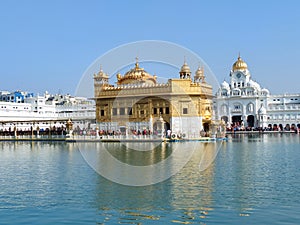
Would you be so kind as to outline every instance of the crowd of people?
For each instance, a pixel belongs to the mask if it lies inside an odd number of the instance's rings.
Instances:
[[[271,125],[273,124],[270,124],[266,127],[258,127],[244,126],[244,124],[242,123],[236,122],[231,124],[227,123],[226,130],[228,132],[248,131],[267,131],[290,132],[300,133],[300,124],[297,125],[293,124],[290,126],[288,123],[284,128],[282,124],[276,125],[278,124]]]

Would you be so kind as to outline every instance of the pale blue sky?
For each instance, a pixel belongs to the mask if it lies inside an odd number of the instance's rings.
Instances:
[[[42,93],[46,90],[52,93],[59,92],[74,94],[77,84],[85,70],[95,59],[111,49],[125,43],[143,40],[162,40],[176,43],[194,51],[208,64],[220,82],[229,78],[229,72],[239,52],[248,65],[253,78],[259,82],[262,86],[270,89],[271,93],[299,93],[300,77],[298,66],[300,62],[300,5],[299,1],[205,1],[94,1],[64,0],[34,1],[0,0],[0,71],[1,77],[0,90],[15,90],[19,89]]]

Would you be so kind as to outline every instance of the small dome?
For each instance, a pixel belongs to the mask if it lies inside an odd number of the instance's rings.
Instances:
[[[228,83],[224,80],[221,85],[222,88],[225,89],[230,89],[230,87]]]
[[[246,70],[247,68],[247,64],[242,60],[240,56],[239,56],[237,61],[233,64],[232,69],[233,71],[240,70]]]
[[[179,72],[184,73],[191,73],[190,68],[186,62],[185,61],[181,68],[181,71]]]
[[[122,75],[118,72],[117,76],[116,74],[118,80],[121,79]]]
[[[262,90],[260,90],[268,95],[270,93],[268,89],[264,88]]]
[[[248,83],[248,86],[251,87],[252,87],[258,90],[262,90],[261,89],[260,85],[256,82],[252,80],[251,79]]]
[[[201,77],[203,74],[203,72],[201,68],[199,66],[195,73],[195,76]]]

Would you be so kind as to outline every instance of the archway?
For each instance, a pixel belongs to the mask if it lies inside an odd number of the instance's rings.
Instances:
[[[277,124],[274,124],[273,127],[273,131],[277,131],[278,129],[278,128]]]
[[[242,119],[242,117],[240,116],[232,116],[232,121],[233,125],[241,125]]]
[[[203,126],[204,131],[207,132],[209,131],[209,123],[204,123]]]
[[[247,118],[248,127],[254,127],[254,125],[255,117],[253,115],[249,115]]]
[[[281,124],[279,124],[280,131],[284,130],[283,129],[283,125]]]

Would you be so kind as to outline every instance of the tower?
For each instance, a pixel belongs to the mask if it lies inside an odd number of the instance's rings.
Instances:
[[[183,64],[179,73],[180,75],[180,79],[191,79],[191,72],[190,68],[184,59],[184,64]]]
[[[194,80],[194,82],[199,82],[197,83],[203,82],[201,83],[206,83],[205,80],[204,70],[203,66],[201,67],[199,66],[195,73]]]
[[[103,72],[102,67],[101,65],[100,67],[100,71],[96,74],[94,74],[94,95],[95,97],[100,90],[101,92],[102,87],[107,86],[109,86],[109,78],[107,74]]]

